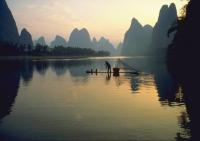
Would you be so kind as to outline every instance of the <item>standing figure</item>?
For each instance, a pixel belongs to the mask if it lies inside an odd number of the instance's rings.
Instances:
[[[111,74],[111,66],[109,62],[105,61],[105,64],[107,71],[108,74]]]

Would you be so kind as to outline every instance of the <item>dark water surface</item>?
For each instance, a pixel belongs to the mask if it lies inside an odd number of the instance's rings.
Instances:
[[[106,74],[90,75],[85,73],[86,70],[97,68],[102,71],[105,71],[104,61],[107,60],[114,66],[126,67],[119,63],[118,58],[90,58],[71,60],[28,60],[14,61],[8,60],[0,61],[0,139],[7,141],[27,141],[31,140],[36,141],[56,141],[73,140],[77,141],[82,140],[137,140],[178,140],[184,138],[190,138],[190,131],[187,125],[189,121],[185,103],[183,97],[182,88],[172,78],[168,73],[162,59],[138,57],[136,58],[121,58],[122,61],[136,68],[142,72],[140,75],[126,74],[122,74],[118,77],[110,77]]]

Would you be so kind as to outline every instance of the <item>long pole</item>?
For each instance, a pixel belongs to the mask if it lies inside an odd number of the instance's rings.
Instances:
[[[129,65],[125,63],[121,60],[119,58],[119,60],[123,65],[127,66],[132,69],[136,71],[136,72],[140,72],[138,70]]]

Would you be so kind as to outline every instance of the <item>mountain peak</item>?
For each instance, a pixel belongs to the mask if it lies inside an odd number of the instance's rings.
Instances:
[[[86,28],[82,28],[79,32],[88,36],[88,38],[90,38],[89,35],[90,37],[88,30]]]
[[[167,33],[170,28],[171,27],[173,23],[177,21],[177,14],[176,7],[174,3],[171,3],[169,6],[165,5],[163,5],[160,11],[158,20],[155,26],[154,26],[152,38],[152,42],[151,46],[154,47],[154,51],[157,49],[155,48],[160,48],[164,49],[170,44],[173,39],[173,36],[169,37],[167,37]]]
[[[93,42],[97,42],[97,40],[94,36],[92,40]]]
[[[19,40],[19,44],[29,47],[27,46],[30,46],[32,47],[33,45],[32,36],[31,35],[26,28],[23,28],[20,35]]]
[[[99,41],[100,42],[104,41],[103,42],[107,41],[108,40],[104,37],[101,37]]]
[[[73,29],[72,33],[79,32],[79,30],[80,29],[77,28]]]
[[[38,44],[44,46],[46,45],[45,39],[42,35],[36,42],[36,46]]]
[[[169,22],[171,23],[171,19],[175,20],[176,18],[177,20],[177,12],[176,7],[174,3],[171,3],[169,7],[168,5],[163,5],[161,9],[160,8],[159,18],[158,16],[158,21],[160,21],[164,23]],[[166,17],[169,17],[169,19],[166,19]]]
[[[131,22],[131,24],[130,28],[135,29],[142,28],[142,26],[136,18],[133,18]]]
[[[46,39],[42,36],[37,40],[44,40]]]
[[[147,24],[148,25],[146,25],[142,28],[146,31],[152,31],[153,29],[153,27],[152,26]]]
[[[170,12],[175,16],[176,16],[177,19],[177,12],[176,5],[173,3],[171,3],[169,7],[169,12]]]
[[[58,35],[56,35],[55,39],[59,39],[64,38],[62,36]]]
[[[168,4],[167,6],[166,4],[162,6],[160,10],[160,12],[166,11],[168,8]]]
[[[170,8],[175,8],[176,10],[176,6],[175,3],[171,3],[169,7]]]
[[[58,35],[56,35],[55,39],[51,42],[50,47],[62,46],[65,47],[67,46],[67,42],[66,41],[62,36]]]
[[[89,32],[88,31],[86,28],[81,28],[83,29],[79,30],[76,28],[75,28],[70,35],[68,43],[68,46],[74,47],[87,48],[91,48],[92,46],[92,44]]]
[[[88,32],[86,28],[83,28],[79,31]]]
[[[26,28],[23,28],[21,32],[22,33],[27,33],[28,32]]]
[[[138,20],[135,18],[133,18],[131,22],[131,25],[138,24],[140,24]]]
[[[145,28],[154,28],[150,25],[148,24],[143,27]]]

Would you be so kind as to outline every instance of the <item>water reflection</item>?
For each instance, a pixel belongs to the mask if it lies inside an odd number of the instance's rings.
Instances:
[[[194,87],[197,83],[194,84],[194,80],[193,78],[189,85],[187,80],[184,81],[184,85],[176,80],[171,76],[167,70],[167,69],[163,60],[154,60],[154,58],[145,59],[141,58],[135,61],[131,61],[131,59],[128,59],[124,60],[126,63],[131,65],[132,66],[136,66],[141,70],[142,70],[147,74],[146,79],[148,75],[149,76],[153,75],[155,84],[161,105],[166,106],[181,106],[185,104],[186,101],[186,105],[187,113],[186,111],[182,111],[178,117],[178,123],[182,130],[181,132],[177,132],[175,139],[178,141],[185,141],[194,140],[198,137],[197,132],[197,127],[196,123],[200,123],[199,122],[196,117],[197,117],[198,113],[196,110],[195,104],[194,100],[198,99],[194,97],[190,94],[193,92],[194,93],[198,92],[197,87],[198,89],[198,85],[196,88]],[[145,84],[145,80],[141,80],[142,76],[141,75],[138,77],[132,77],[130,81],[132,90],[134,91],[138,91],[141,84]],[[147,81],[146,86],[148,86],[148,82]],[[183,93],[183,89],[187,89],[184,91]],[[194,116],[191,115],[196,115],[194,119]],[[198,103],[197,101],[196,104]]]
[[[34,65],[37,72],[41,75],[45,75],[46,72],[49,67],[50,63],[49,65],[49,61],[34,61]]]
[[[140,88],[141,81],[140,81],[138,76],[133,76],[131,79],[130,84],[131,82],[131,87],[133,91],[134,92],[140,91],[139,90],[139,86]]]
[[[111,80],[111,73],[107,73],[106,76],[106,82],[105,80],[106,85],[108,85],[110,80]]]
[[[52,69],[56,74],[57,76],[61,76],[65,74],[67,72],[68,66],[67,68],[68,64],[66,61],[61,61],[63,60],[59,61],[52,61],[51,64]]]
[[[9,114],[10,114],[12,105],[14,104],[15,99],[17,95],[18,90],[20,81],[20,66],[21,66],[20,62],[16,61],[0,61],[0,97],[0,120]]]
[[[0,121],[6,116],[10,114],[13,105],[19,89],[20,77],[25,86],[28,86],[34,77],[34,73],[37,72],[43,77],[51,70],[57,77],[63,77],[67,74],[69,74],[75,85],[85,84],[91,80],[95,81],[97,79],[104,81],[108,89],[111,84],[112,86],[112,81],[114,81],[116,87],[119,88],[129,83],[130,89],[132,93],[137,93],[142,94],[141,88],[145,87],[146,88],[154,86],[156,87],[159,100],[162,106],[182,106],[186,103],[187,111],[182,111],[177,118],[177,123],[183,130],[177,133],[175,139],[177,140],[188,140],[189,136],[192,136],[192,140],[193,139],[199,136],[196,129],[199,122],[198,109],[197,111],[198,104],[198,100],[195,94],[197,93],[198,86],[189,84],[187,82],[179,83],[171,77],[162,63],[153,61],[155,60],[140,58],[132,59],[128,58],[123,60],[123,61],[132,66],[136,67],[144,73],[140,75],[123,74],[117,77],[115,77],[110,74],[101,74],[89,76],[85,71],[92,68],[93,69],[105,70],[104,65],[104,60],[84,60],[32,60],[10,61],[0,61]],[[110,60],[111,65],[113,66],[119,63],[117,60]],[[113,87],[112,89],[107,91],[112,91]],[[72,95],[78,95],[76,93]],[[69,91],[72,93],[74,91]],[[191,93],[196,93],[192,95]]]
[[[28,85],[31,80],[33,76],[34,66],[33,61],[29,60],[23,60],[19,63],[21,63],[21,67],[20,70],[21,68],[20,74],[21,72],[21,76],[23,80],[25,85]]]
[[[161,104],[171,106],[178,104],[183,104],[182,94],[180,85],[173,79],[172,78],[166,70],[167,69],[161,69],[157,71],[154,74],[155,83],[156,85],[161,103]]]
[[[199,98],[199,94],[198,96],[199,90],[199,79],[200,77],[198,73],[192,74],[193,73],[189,73],[190,75],[189,77],[188,74],[184,74],[187,76],[183,78],[182,79],[180,82],[183,88],[185,102],[186,104],[187,113],[189,117],[189,121],[185,119],[182,125],[187,129],[189,128],[190,130],[191,140],[200,140],[199,133],[200,122],[199,105],[200,107]]]

